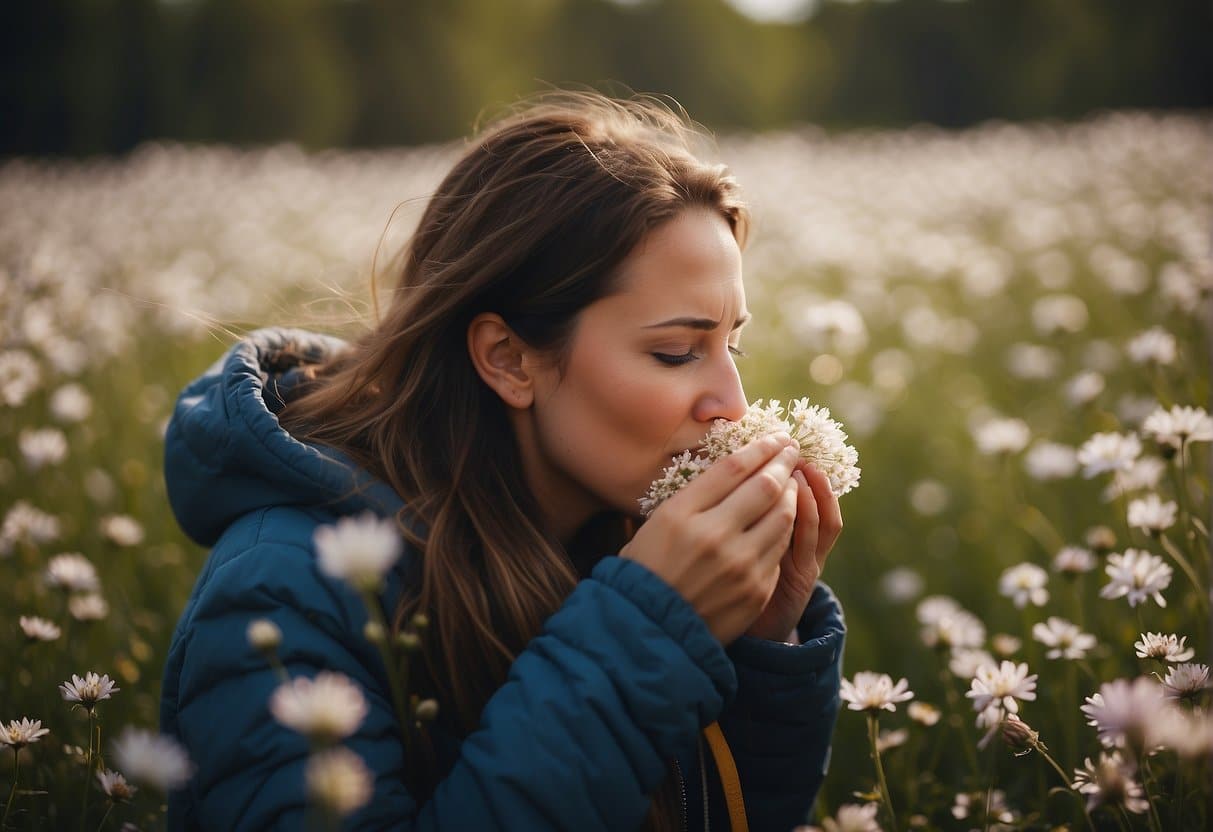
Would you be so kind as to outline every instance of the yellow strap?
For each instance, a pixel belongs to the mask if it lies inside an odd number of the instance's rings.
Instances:
[[[732,832],[749,832],[738,772],[732,755],[726,740],[717,722],[714,722],[704,728],[704,735],[707,740],[714,759],[726,799],[730,818]]]

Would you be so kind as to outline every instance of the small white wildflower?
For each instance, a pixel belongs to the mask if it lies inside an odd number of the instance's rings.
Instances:
[[[1159,557],[1141,550],[1129,548],[1122,554],[1114,553],[1108,556],[1105,571],[1112,580],[1100,590],[1100,598],[1111,599],[1126,596],[1131,608],[1151,598],[1161,607],[1167,606],[1161,591],[1169,587],[1174,570]]]
[[[826,818],[822,821],[824,832],[881,832],[881,828],[876,818],[880,807],[878,803],[860,804],[844,804],[839,807],[834,818]]]
[[[1127,509],[1128,524],[1132,527],[1141,529],[1147,533],[1155,535],[1171,527],[1175,523],[1177,511],[1177,504],[1172,501],[1163,502],[1157,494],[1150,493],[1143,498],[1134,499],[1130,502]]]
[[[1116,546],[1116,535],[1108,526],[1099,525],[1088,528],[1084,535],[1084,544],[1098,554],[1109,554]]]
[[[1085,768],[1075,770],[1075,779],[1072,786],[1076,791],[1087,796],[1087,812],[1092,811],[1101,804],[1122,809],[1139,815],[1149,811],[1149,804],[1142,786],[1134,779],[1131,767],[1126,764],[1118,751],[1109,753],[1101,752],[1098,764],[1093,763],[1089,757],[1085,759]]]
[[[1013,715],[1018,713],[1018,700],[1036,700],[1036,674],[1028,675],[1028,666],[1025,662],[1017,664],[1009,661],[1003,661],[997,666],[992,664],[984,665],[978,668],[966,696],[974,700],[974,710],[984,711],[992,705],[998,705]]]
[[[1166,445],[1177,449],[1187,442],[1213,442],[1213,418],[1202,408],[1176,405],[1167,410],[1160,407],[1147,416],[1141,427],[1142,434],[1162,445]]]
[[[1043,568],[1031,563],[1022,563],[1004,570],[999,580],[999,593],[1010,598],[1018,609],[1023,609],[1029,602],[1035,606],[1043,606],[1048,600],[1049,594],[1045,586],[1047,582],[1047,573]]]
[[[186,753],[175,740],[167,736],[128,726],[112,744],[113,760],[129,780],[154,789],[163,793],[178,788],[192,776],[192,766]]]
[[[73,674],[71,680],[60,685],[59,689],[65,701],[78,703],[88,711],[92,711],[98,702],[111,698],[111,694],[122,690],[106,675],[100,675],[94,672],[87,672],[83,678]]]
[[[1077,333],[1084,329],[1088,321],[1088,313],[1086,303],[1078,297],[1070,294],[1057,294],[1042,297],[1034,302],[1031,312],[1033,323],[1038,333],[1042,335],[1050,335],[1060,332]]]
[[[59,387],[52,395],[50,401],[50,410],[54,419],[62,423],[76,423],[86,420],[92,413],[92,399],[86,391],[80,384],[72,382]]]
[[[27,429],[20,430],[18,437],[18,447],[27,469],[31,471],[37,471],[44,467],[60,464],[66,457],[68,449],[67,439],[63,432],[55,428]]]
[[[857,467],[858,453],[847,441],[848,437],[838,422],[832,419],[828,408],[808,404],[807,397],[792,401],[785,414],[780,400],[758,400],[748,406],[746,413],[737,421],[717,419],[702,442],[698,454],[685,451],[673,460],[640,500],[641,513],[646,516],[712,464],[759,437],[780,432],[787,432],[799,445],[801,458],[825,475],[834,494],[840,497],[858,486],[861,470]]]
[[[1133,434],[1121,434],[1112,432],[1096,433],[1080,447],[1077,454],[1077,460],[1083,467],[1084,477],[1090,478],[1105,472],[1128,470],[1141,452],[1140,440]]]
[[[263,652],[273,651],[280,645],[282,638],[282,631],[272,620],[260,618],[252,621],[247,627],[246,636],[249,643],[254,649]]]
[[[115,496],[117,490],[112,477],[105,471],[99,468],[93,468],[85,473],[82,483],[85,494],[95,503],[100,506],[109,503]]]
[[[1171,365],[1177,359],[1177,343],[1174,335],[1159,327],[1154,327],[1139,334],[1129,341],[1126,347],[1127,354],[1134,363],[1141,364]]]
[[[896,729],[879,732],[876,745],[877,751],[882,754],[887,751],[905,744],[909,737],[908,731],[904,729]]]
[[[907,715],[913,720],[926,727],[931,727],[938,723],[942,715],[942,713],[940,709],[928,703],[920,701],[913,701],[907,707]]]
[[[72,617],[79,621],[97,621],[108,617],[109,606],[105,598],[96,593],[87,593],[80,595],[73,595],[68,600],[68,609]]]
[[[1149,658],[1174,663],[1185,662],[1194,657],[1195,653],[1194,649],[1186,646],[1186,637],[1179,637],[1175,634],[1145,633],[1140,635],[1140,640],[1133,645],[1139,658]]]
[[[1005,633],[993,634],[990,641],[991,647],[995,654],[1001,657],[1006,658],[1011,656],[1018,652],[1022,646],[1022,640],[1015,636]]]
[[[1036,623],[1032,630],[1033,637],[1050,649],[1045,653],[1048,659],[1082,659],[1096,644],[1095,636],[1082,632],[1078,625],[1056,616],[1050,616],[1045,623]]]
[[[1066,445],[1045,441],[1034,443],[1024,458],[1024,466],[1029,475],[1036,480],[1044,481],[1068,478],[1074,475],[1078,469],[1077,454],[1075,449]]]
[[[914,695],[908,688],[908,682],[904,678],[894,683],[889,675],[865,671],[856,673],[852,680],[842,679],[839,697],[847,703],[850,710],[876,712],[880,710],[896,711],[895,704],[912,699]]]
[[[311,756],[308,760],[305,771],[308,798],[328,816],[343,817],[367,804],[373,794],[373,776],[360,756],[343,746],[324,750]]]
[[[1116,471],[1102,495],[1104,502],[1110,502],[1128,494],[1156,488],[1160,482],[1167,467],[1163,460],[1155,456],[1139,457],[1131,463],[1128,469]]]
[[[119,514],[103,517],[99,524],[101,532],[104,536],[117,545],[126,547],[137,546],[144,540],[144,531],[142,525],[134,518],[128,515]]]
[[[1144,747],[1150,721],[1163,702],[1162,691],[1158,683],[1148,677],[1139,677],[1133,680],[1119,679],[1101,685],[1098,692],[1086,698],[1080,709],[1088,718],[1088,725],[1096,728],[1100,742],[1106,747],[1123,747],[1127,742],[1139,749]]]
[[[324,671],[317,674],[315,678],[297,677],[279,686],[270,698],[269,709],[275,719],[283,725],[319,742],[334,743],[352,734],[362,722],[368,712],[368,705],[360,688],[343,674]]]
[[[855,354],[862,351],[868,344],[868,332],[861,313],[853,304],[840,298],[828,299],[802,300],[788,317],[789,328],[800,344],[817,353],[832,351],[847,355]]]
[[[1031,437],[1030,429],[1024,421],[1016,418],[1000,418],[987,421],[973,428],[973,435],[979,451],[988,455],[1016,453],[1026,447]]]
[[[880,582],[882,592],[889,601],[896,603],[905,603],[919,596],[923,589],[924,581],[921,575],[913,569],[904,566],[891,569],[882,576]]]
[[[330,576],[346,582],[360,590],[371,591],[380,586],[384,576],[402,554],[403,545],[397,527],[391,519],[380,519],[369,512],[357,517],[342,517],[333,525],[319,526],[313,535],[320,570]]]
[[[99,784],[99,788],[104,792],[109,799],[116,803],[128,802],[132,799],[137,788],[129,784],[121,773],[111,770],[99,770],[95,773]]]
[[[61,634],[61,629],[51,621],[35,616],[20,616],[19,625],[26,638],[32,641],[53,641],[59,638]]]
[[[1006,352],[1005,361],[1008,371],[1018,378],[1029,380],[1038,380],[1052,378],[1057,374],[1063,357],[1057,350],[1037,344],[1019,342],[1011,345]]]
[[[1104,391],[1106,384],[1104,376],[1099,372],[1092,370],[1086,370],[1076,375],[1068,381],[1065,387],[1065,395],[1071,406],[1078,407],[1089,403],[1095,399]]]
[[[49,729],[41,728],[41,720],[31,720],[26,717],[19,720],[12,720],[6,725],[0,722],[0,744],[8,745],[19,750],[28,745],[38,741],[44,736],[49,733]]]
[[[1058,551],[1053,560],[1053,569],[1061,574],[1074,575],[1083,574],[1094,569],[1098,562],[1094,554],[1088,549],[1075,546],[1067,546]]]
[[[1127,393],[1119,395],[1114,406],[1114,411],[1124,425],[1128,427],[1139,427],[1153,410],[1157,408],[1157,400],[1150,396]]]
[[[49,559],[46,570],[46,579],[49,585],[63,589],[69,592],[93,592],[98,590],[100,585],[96,570],[92,563],[80,553],[61,553]]]
[[[924,627],[921,632],[922,641],[927,647],[954,648],[979,648],[985,641],[986,631],[984,625],[977,616],[963,609],[958,609],[949,615],[941,616]]]
[[[933,479],[924,479],[913,484],[909,489],[909,501],[914,510],[922,516],[936,516],[946,509],[950,501],[950,494],[948,489],[943,483]]]
[[[1183,663],[1170,668],[1162,681],[1164,696],[1169,699],[1177,700],[1194,698],[1209,687],[1209,677],[1210,669],[1208,665],[1199,663]]]
[[[641,514],[648,516],[662,503],[705,471],[711,464],[704,458],[692,455],[690,451],[684,451],[673,459],[671,465],[664,469],[661,477],[652,483],[648,492],[640,501]]]
[[[60,525],[57,518],[40,510],[24,500],[19,500],[9,508],[0,527],[0,556],[6,556],[11,553],[14,544],[23,541],[34,544],[46,543],[57,539],[60,534]]]
[[[916,607],[916,615],[920,623],[925,625],[932,624],[944,617],[949,616],[957,611],[962,609],[957,601],[951,597],[939,595],[933,595],[922,599]]]
[[[21,406],[38,387],[41,380],[41,372],[37,363],[27,352],[19,350],[0,351],[0,405],[16,408]]]
[[[790,434],[799,444],[801,458],[825,475],[835,496],[842,496],[858,486],[861,471],[857,466],[858,456],[857,451],[847,443],[848,436],[843,430],[841,424],[832,418],[828,408],[808,404],[808,398],[794,399],[789,407],[788,422],[791,428]],[[754,405],[761,406],[761,399]]]
[[[1208,714],[1200,709],[1188,710],[1175,706],[1169,699],[1167,703],[1148,724],[1147,747],[1161,746],[1173,750],[1181,757],[1187,758],[1200,757],[1213,753],[1213,721]]]
[[[1200,307],[1201,287],[1197,279],[1181,264],[1172,262],[1165,265],[1160,269],[1158,277],[1159,295],[1172,307],[1188,313],[1196,311]]]
[[[1010,824],[1015,822],[1016,816],[1007,806],[1005,792],[1002,790],[994,789],[988,792],[964,793],[957,793],[951,811],[954,818],[961,820],[971,817],[978,818],[984,816],[987,801],[989,805],[989,819],[1000,824]],[[1001,829],[1005,828],[992,824],[991,829]]]
[[[993,655],[984,649],[959,647],[953,648],[950,654],[948,666],[949,672],[958,679],[971,680],[976,674],[978,668],[987,665],[995,665],[996,661]]]

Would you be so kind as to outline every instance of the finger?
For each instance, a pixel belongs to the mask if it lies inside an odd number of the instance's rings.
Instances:
[[[764,436],[752,441],[740,449],[718,461],[667,501],[672,504],[676,502],[685,510],[692,512],[702,512],[714,507],[731,494],[744,482],[768,463],[784,448],[791,446],[793,441],[786,433]]]
[[[759,563],[766,567],[772,561],[778,561],[782,559],[791,542],[796,520],[798,485],[795,479],[789,478],[779,499],[743,536],[746,545],[760,553]]]
[[[823,560],[835,543],[842,529],[841,511],[837,496],[833,494],[827,477],[811,465],[805,465],[799,468],[812,492],[815,502],[815,509],[819,517],[817,553],[819,560]]]
[[[793,476],[793,480],[798,483],[797,498],[797,512],[793,545],[793,559],[803,568],[817,560],[817,554],[820,544],[820,522],[816,497],[807,481],[803,472],[799,467]]]
[[[791,475],[800,457],[797,447],[789,446],[779,453],[720,502],[711,513],[718,521],[735,528],[748,529],[760,520],[782,497],[792,480]]]

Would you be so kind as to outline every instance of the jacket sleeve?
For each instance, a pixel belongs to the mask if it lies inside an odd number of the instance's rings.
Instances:
[[[752,829],[784,832],[806,822],[824,778],[830,755],[830,743],[840,704],[838,696],[845,631],[842,609],[828,586],[818,583],[797,629],[802,644],[794,646],[742,636],[727,651],[734,663],[738,680],[737,698],[719,719],[738,767],[749,825]],[[719,818],[726,810],[723,803],[712,811]]]
[[[360,636],[365,614],[354,594],[319,574],[306,547],[261,543],[216,569],[197,596],[170,660],[180,666],[176,690],[166,673],[166,696],[176,704],[161,714],[166,727],[185,743],[198,769],[188,788],[195,817],[170,819],[172,827],[247,830],[304,828],[306,740],[273,721],[266,704],[278,680],[264,661],[245,645],[245,627],[254,617],[271,617],[284,632],[280,655],[292,676],[328,669],[346,674],[364,689],[370,710],[360,729],[345,744],[362,757],[377,779],[371,803],[347,820],[346,829],[441,830],[619,830],[637,827],[648,809],[650,795],[666,774],[666,761],[694,741],[701,726],[715,719],[737,684],[731,662],[694,611],[674,591],[639,564],[615,557],[604,558],[513,663],[507,681],[487,703],[478,729],[466,738],[453,768],[424,805],[418,805],[403,784],[403,756],[382,663]]]

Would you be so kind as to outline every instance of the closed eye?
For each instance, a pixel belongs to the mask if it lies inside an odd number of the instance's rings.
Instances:
[[[687,364],[700,358],[692,349],[685,353],[678,354],[653,353],[652,356],[662,363],[668,366],[681,366]],[[736,357],[745,357],[747,354],[739,348],[730,345],[728,348],[730,353]]]

